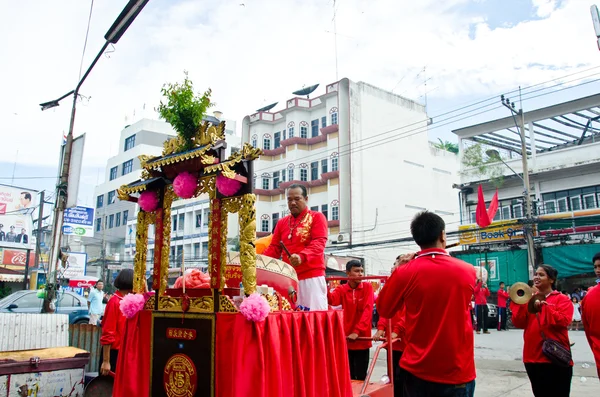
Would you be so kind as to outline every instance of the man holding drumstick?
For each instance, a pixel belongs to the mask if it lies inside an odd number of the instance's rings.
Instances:
[[[268,248],[264,251],[263,255],[282,260],[295,268],[299,280],[297,305],[314,310],[328,310],[327,295],[327,289],[325,279],[325,262],[324,251],[328,236],[327,221],[322,213],[308,209],[308,196],[306,187],[295,183],[289,187],[287,195],[289,215],[279,220],[275,228],[271,242]]]

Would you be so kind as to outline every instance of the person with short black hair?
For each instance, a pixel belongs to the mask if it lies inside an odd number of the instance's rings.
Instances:
[[[581,303],[583,328],[595,359],[599,379],[600,377],[600,285],[596,285],[588,289],[588,292]],[[600,282],[600,253],[598,253],[593,256],[592,262],[596,276],[598,277],[598,282]]]
[[[475,387],[474,337],[469,318],[469,308],[476,278],[476,272],[473,266],[449,255],[445,249],[446,243],[445,222],[439,215],[426,211],[417,214],[412,221],[411,230],[412,236],[421,249],[413,260],[395,270],[384,286],[376,303],[382,317],[391,318],[404,307],[405,313],[405,338],[406,346],[399,363],[404,375],[404,397],[464,396],[473,397]]]
[[[545,339],[555,340],[562,345],[565,349],[570,350],[568,327],[573,317],[574,308],[569,298],[555,290],[558,271],[552,266],[543,264],[538,266],[533,278],[534,291],[543,296],[544,300],[536,300],[534,306],[536,313],[529,313],[528,304],[513,304],[512,321],[515,327],[524,329],[523,361],[535,397],[568,397],[570,393],[571,381],[573,373],[573,362],[571,361],[567,367],[554,363],[544,352],[542,347]]]
[[[499,331],[503,330],[507,330],[507,305],[509,298],[508,288],[506,287],[504,282],[500,280],[499,287],[497,294],[497,300],[498,302],[497,306],[499,319],[497,329]]]
[[[355,278],[364,276],[364,270],[362,262],[358,260],[350,260],[346,265],[346,274],[349,278],[347,283],[338,287],[327,295],[328,303],[333,306],[342,306],[344,321],[344,328],[348,342],[348,352],[351,380],[365,380],[368,368],[370,348],[372,345],[371,340],[358,340],[359,337],[371,338],[371,326],[373,306],[373,289],[371,284]]]
[[[9,229],[11,230],[7,233],[6,234],[6,241],[9,242],[16,242],[16,238],[17,234],[14,232],[15,228],[14,224],[13,226],[12,224]]]
[[[103,291],[104,283],[101,279],[91,289],[88,298],[88,307],[90,319],[89,324],[93,325],[97,325],[104,311],[103,302],[105,295]]]
[[[292,265],[296,271],[299,282],[296,304],[312,310],[327,310],[327,288],[325,280],[325,259],[324,252],[327,241],[328,231],[327,221],[321,212],[309,210],[308,205],[308,193],[305,186],[298,184],[292,184],[288,189],[287,195],[289,215],[279,220],[275,228],[269,247],[262,254],[277,259],[281,258],[285,262]],[[282,245],[286,247],[287,252],[283,250]]]
[[[112,296],[106,306],[104,316],[102,322],[102,334],[100,340],[102,347],[101,365],[100,372],[103,375],[108,375],[110,371],[117,372],[117,360],[120,347],[126,324],[126,318],[122,313],[120,309],[120,303],[125,295],[132,293],[134,273],[132,269],[123,269],[118,274],[113,284],[117,290]]]

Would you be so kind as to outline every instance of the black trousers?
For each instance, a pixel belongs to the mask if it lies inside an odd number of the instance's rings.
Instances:
[[[399,364],[403,352],[399,351],[393,350],[392,355],[394,366],[393,364],[394,378],[394,397],[403,397],[403,390],[404,384],[403,375],[403,371]]]
[[[485,304],[481,305],[476,305],[477,315],[477,331],[481,331],[482,327],[483,327],[484,332],[488,331],[487,324],[488,310],[489,312],[488,306]]]
[[[500,317],[500,321],[498,323],[498,330],[507,330],[507,311],[506,307],[502,308],[503,307],[498,307],[498,316]]]
[[[349,361],[350,371],[350,375],[352,380],[359,380],[364,381],[366,377],[368,369],[369,363],[370,353],[370,349],[364,349],[362,350],[348,350]]]
[[[554,364],[544,363],[524,363],[531,384],[533,393],[535,397],[545,397],[549,396],[556,397],[569,397],[573,372],[573,367],[562,367]]]

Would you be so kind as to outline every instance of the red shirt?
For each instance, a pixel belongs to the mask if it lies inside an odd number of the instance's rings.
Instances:
[[[102,332],[100,340],[101,345],[111,345],[111,350],[119,350],[121,345],[121,338],[124,333],[126,324],[126,318],[122,313],[120,309],[120,303],[123,297],[121,293],[118,290],[111,298],[106,305],[105,312],[102,322]]]
[[[505,308],[506,308],[507,302],[509,298],[509,294],[507,291],[499,289],[497,293],[498,305],[498,307]]]
[[[461,260],[449,256],[444,249],[427,249],[420,252],[415,259],[395,270],[379,294],[377,306],[380,315],[387,318],[392,317],[405,305],[405,332],[406,346],[399,365],[415,376],[427,381],[448,384],[463,384],[474,380],[476,376],[474,357],[474,338],[470,315],[470,304],[476,278],[475,270],[473,266]]]
[[[477,305],[483,305],[487,304],[487,299],[490,295],[490,291],[486,288],[482,288],[482,283],[480,282],[481,283],[477,283],[474,289],[475,303]]]
[[[510,304],[513,309],[512,314],[512,322],[515,327],[524,329],[523,363],[552,363],[542,352],[542,345],[543,341],[539,325],[540,323],[546,338],[553,339],[562,344],[565,348],[570,349],[570,344],[568,334],[568,327],[571,323],[574,309],[572,303],[568,297],[556,291],[552,291],[546,299],[547,305],[542,305],[542,309],[539,315],[539,324],[535,314],[528,313],[527,304],[520,305],[516,304]]]
[[[403,307],[402,309],[397,312],[392,319],[392,333],[396,333],[400,339],[394,343],[392,349],[395,351],[404,351],[406,347],[405,338],[405,311]],[[377,324],[377,329],[385,331],[387,330],[387,325],[388,319],[380,316],[379,320]]]
[[[290,254],[299,254],[301,258],[301,264],[295,267],[296,272],[299,280],[309,279],[314,277],[325,276],[325,272],[324,249],[327,242],[328,232],[327,221],[322,213],[310,210],[307,208],[297,217],[289,215],[279,220],[275,228],[272,240],[268,248],[262,254],[277,259],[282,258],[283,262],[290,263],[288,255],[281,248],[280,242],[283,242]]]
[[[367,282],[361,282],[356,288],[352,289],[348,283],[340,286],[331,292],[328,292],[328,301],[330,305],[335,306],[341,305],[343,310],[344,324],[344,329],[347,336],[353,333],[357,334],[361,337],[371,337],[371,327],[373,308],[373,292],[372,285]],[[348,350],[358,350],[367,349],[372,346],[371,340],[366,341],[359,340],[355,341],[348,341]]]
[[[582,319],[586,336],[595,358],[599,378],[600,376],[600,287],[597,286],[590,289],[581,304],[582,310]]]

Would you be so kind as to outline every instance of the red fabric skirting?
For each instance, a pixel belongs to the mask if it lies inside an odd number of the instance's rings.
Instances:
[[[152,312],[143,310],[127,321],[125,333],[122,340],[121,348],[119,352],[117,367],[113,391],[113,397],[149,396],[150,376],[150,365],[152,317]]]
[[[322,312],[291,312],[270,314],[264,322],[256,323],[248,321],[241,314],[217,313],[216,361],[216,397],[352,397],[352,389],[350,381],[347,348],[341,311],[324,311]]]

